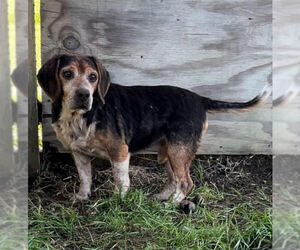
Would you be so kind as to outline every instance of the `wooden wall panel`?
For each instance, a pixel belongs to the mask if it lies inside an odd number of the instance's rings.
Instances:
[[[83,2],[78,0],[42,0],[42,52],[44,61],[54,54],[69,51],[87,53],[97,56],[107,68],[111,74],[113,82],[125,85],[158,85],[167,84],[183,87],[212,98],[233,101],[242,101],[250,99],[259,93],[265,85],[271,81],[271,67],[272,53],[271,46],[272,4],[271,0],[262,1],[258,0],[206,0],[202,1],[190,0],[177,1],[173,0],[122,1],[112,0],[88,0]],[[271,152],[272,128],[270,102],[262,108],[250,113],[239,115],[227,114],[209,115],[209,130],[203,141],[203,146],[199,153],[230,153],[235,154],[262,153],[267,154]],[[44,119],[44,142],[48,145],[57,145],[54,134],[49,123],[49,119]],[[44,113],[48,115],[51,111],[49,100],[44,99]]]
[[[296,0],[290,0],[286,1],[276,0],[274,2],[273,46],[273,83],[274,100],[290,91],[296,96],[286,105],[273,109],[273,132],[273,142],[274,153],[279,154],[300,154],[300,81],[300,2]]]

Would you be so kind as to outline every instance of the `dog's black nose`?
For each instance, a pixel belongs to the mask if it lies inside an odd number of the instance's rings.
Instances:
[[[81,88],[83,89],[77,89],[75,93],[76,96],[79,100],[83,102],[87,100],[90,96],[90,93],[88,89]]]

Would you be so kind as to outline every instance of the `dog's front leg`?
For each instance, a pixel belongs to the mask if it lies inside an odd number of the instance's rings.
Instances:
[[[122,161],[112,161],[112,165],[114,178],[114,182],[115,188],[114,192],[118,194],[121,194],[121,197],[124,197],[128,190],[130,185],[129,172],[129,165],[130,155],[128,152],[127,156],[122,159]]]
[[[91,193],[92,176],[91,175],[91,159],[90,157],[80,153],[76,152],[72,152],[72,154],[74,158],[75,164],[77,168],[80,180],[80,186],[79,190],[77,194],[75,194],[75,198],[79,200],[87,200]]]

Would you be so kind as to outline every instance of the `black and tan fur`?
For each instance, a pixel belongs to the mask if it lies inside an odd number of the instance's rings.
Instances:
[[[181,202],[194,185],[190,175],[190,167],[199,146],[200,140],[208,126],[206,112],[224,112],[231,111],[235,112],[246,111],[264,102],[268,95],[268,90],[248,102],[242,103],[233,103],[213,100],[198,95],[188,90],[170,86],[123,86],[111,83],[109,74],[97,59],[91,56],[75,55],[60,55],[54,57],[44,64],[38,75],[39,82],[44,91],[52,100],[53,125],[58,138],[68,150],[72,151],[79,174],[81,182],[79,191],[75,198],[86,199],[90,193],[91,177],[91,157],[105,157],[111,161],[113,168],[116,187],[116,191],[121,191],[124,196],[129,186],[128,168],[130,155],[155,144],[159,146],[158,155],[158,163],[166,165],[168,176],[168,183],[161,193],[154,195],[158,200],[168,200],[172,195],[177,203]],[[97,80],[90,78],[91,74],[95,74]],[[72,77],[67,71],[71,71]]]

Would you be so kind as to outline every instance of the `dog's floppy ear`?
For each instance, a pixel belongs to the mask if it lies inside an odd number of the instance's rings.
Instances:
[[[56,55],[50,59],[42,66],[37,75],[38,81],[41,87],[52,101],[53,102],[57,100],[60,96],[62,94],[61,85],[58,76],[58,69],[61,56],[60,55]]]
[[[106,95],[109,88],[111,82],[109,73],[105,68],[95,57],[91,56],[90,58],[95,64],[97,68],[98,75],[98,90],[99,96],[103,104],[105,104],[105,95]]]

